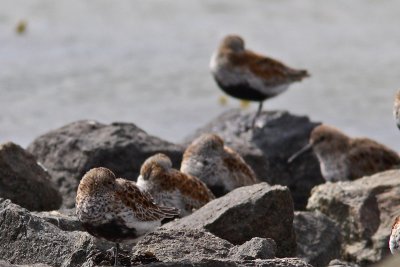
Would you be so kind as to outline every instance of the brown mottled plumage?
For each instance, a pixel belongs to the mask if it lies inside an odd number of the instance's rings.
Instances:
[[[261,111],[263,102],[267,99],[278,95],[285,91],[291,83],[301,80],[309,75],[306,70],[298,70],[291,68],[276,60],[253,52],[245,48],[244,40],[238,35],[228,35],[222,41],[218,49],[213,55],[211,59],[210,66],[211,71],[215,80],[221,89],[229,95],[240,99],[259,102],[259,107],[253,122],[253,126],[258,115]]]
[[[165,218],[170,218],[180,213],[175,208],[163,207],[156,205],[150,195],[139,190],[135,183],[121,178],[116,178],[113,172],[106,168],[99,167],[89,170],[82,178],[78,187],[76,199],[76,213],[84,228],[92,235],[101,238],[117,243],[118,249],[118,243],[131,241],[161,225],[161,220]]]
[[[396,94],[394,103],[393,108],[393,114],[396,121],[396,124],[399,129],[400,129],[400,90],[398,90]]]
[[[216,197],[211,192],[204,183],[195,177],[181,172],[172,168],[172,163],[166,155],[160,153],[148,158],[143,164],[137,181],[137,185],[144,190],[150,193],[158,204],[168,206],[179,208],[181,212],[181,216],[185,216],[192,213],[193,209],[197,209],[204,205]]]
[[[392,226],[391,233],[389,241],[389,247],[392,254],[396,254],[400,253],[400,216],[399,216],[397,217],[396,217],[394,222]]]
[[[180,171],[197,177],[205,183],[213,192],[216,196],[220,196],[238,187],[254,184],[258,182],[253,170],[246,163],[240,155],[230,148],[224,145],[223,141],[218,135],[212,134],[203,134],[189,145],[184,153]]]
[[[381,144],[373,140],[366,138],[351,138],[346,135],[337,129],[326,125],[320,125],[313,129],[310,138],[309,144],[292,156],[289,160],[290,163],[298,156],[309,149],[313,148],[313,150],[320,162],[320,166],[323,177],[328,181],[339,181],[352,180],[386,170],[397,168],[400,163],[400,157],[396,152]]]

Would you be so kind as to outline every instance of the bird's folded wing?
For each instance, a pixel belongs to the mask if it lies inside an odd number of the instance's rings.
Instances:
[[[169,218],[175,216],[179,214],[179,210],[175,208],[165,207],[161,207],[155,204],[153,199],[149,193],[140,191],[138,187],[132,182],[127,180],[121,179],[117,179],[117,182],[119,185],[116,196],[134,213],[138,220],[145,221],[155,221],[160,220],[164,218]]]
[[[351,148],[349,152],[348,158],[351,164],[353,162],[351,169],[351,178],[354,179],[362,177],[362,176],[389,169],[398,167],[400,163],[399,157],[396,152],[393,151],[372,140],[359,138],[354,140],[351,145]]]

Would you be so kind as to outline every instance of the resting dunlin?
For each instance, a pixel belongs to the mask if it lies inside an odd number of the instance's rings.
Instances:
[[[217,51],[213,54],[210,64],[210,68],[215,80],[221,89],[229,95],[240,99],[259,102],[259,106],[252,123],[253,128],[256,120],[262,109],[263,101],[278,95],[285,91],[291,83],[301,80],[309,75],[306,70],[301,70],[293,69],[274,59],[258,54],[246,49],[244,41],[240,36],[234,35],[228,35],[222,41]]]
[[[181,165],[181,171],[199,178],[201,180],[211,189],[216,196],[220,196],[238,187],[254,184],[258,182],[254,173],[250,166],[243,160],[241,156],[230,148],[224,145],[223,141],[218,135],[212,134],[203,134],[191,143],[184,153]]]
[[[154,204],[151,196],[146,193],[141,192],[134,182],[115,177],[114,173],[108,169],[100,167],[89,170],[83,177],[79,185],[76,198],[76,213],[83,226],[91,235],[111,241],[116,243],[115,261],[114,264],[117,265],[117,259],[119,243],[124,242],[129,242],[148,232],[153,230],[161,225],[161,220],[165,218],[170,218],[179,214],[178,209],[167,207],[162,207]]]
[[[311,134],[309,144],[289,158],[288,163],[292,162],[295,158],[312,148],[320,163],[320,169],[325,180],[334,182],[341,181],[352,180],[386,170],[397,168],[400,163],[400,157],[396,152],[377,142],[367,138],[351,138],[346,135],[337,129],[326,125],[321,125],[314,128]]]
[[[155,200],[157,204],[165,206],[180,208],[182,217],[188,215],[193,212],[193,210],[201,207],[215,198],[213,194],[204,183],[195,177],[181,172],[172,168],[172,163],[169,157],[160,153],[149,158],[143,163],[140,171],[140,175],[137,180],[137,186],[151,194]]]
[[[389,243],[389,247],[392,254],[398,254],[400,251],[400,216],[398,216],[397,218],[396,216],[394,223],[393,222],[390,238]]]
[[[396,121],[397,126],[400,130],[400,89],[396,94],[393,109],[393,114]]]

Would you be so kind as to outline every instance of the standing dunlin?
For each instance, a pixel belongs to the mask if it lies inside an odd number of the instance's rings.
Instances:
[[[228,35],[222,41],[219,47],[212,57],[210,64],[210,68],[215,80],[221,89],[229,95],[240,99],[259,102],[259,106],[252,123],[252,127],[254,127],[256,119],[261,111],[263,103],[266,99],[279,95],[287,89],[291,83],[301,80],[309,75],[306,70],[301,70],[293,69],[274,59],[258,54],[246,49],[244,41],[240,36],[234,35]]]
[[[204,183],[195,177],[181,172],[172,168],[172,163],[169,157],[160,153],[148,158],[142,165],[137,182],[137,186],[151,194],[155,200],[157,204],[165,206],[180,208],[182,217],[190,214],[193,210],[201,207],[210,201],[215,198],[213,194]]]
[[[396,121],[397,126],[400,130],[400,89],[396,94],[393,109],[393,114]]]
[[[117,259],[119,243],[131,241],[161,225],[161,220],[165,218],[170,218],[179,214],[178,209],[167,207],[162,207],[154,204],[151,196],[146,193],[141,192],[134,182],[115,177],[114,173],[108,169],[100,167],[89,170],[83,177],[80,182],[77,193],[76,202],[76,213],[83,226],[91,235],[111,241],[116,243],[115,261],[114,264],[117,265]]]
[[[392,254],[398,254],[400,251],[400,216],[398,216],[397,218],[396,216],[394,223],[393,223],[390,237],[389,242],[389,247]]]
[[[298,156],[312,148],[320,163],[320,169],[325,180],[334,182],[339,181],[353,180],[358,178],[398,167],[400,163],[400,157],[396,152],[377,142],[367,138],[351,138],[346,135],[337,129],[326,125],[321,125],[314,128],[311,134],[309,144],[289,158],[288,163],[292,162]]]
[[[254,173],[250,166],[243,160],[241,156],[230,148],[224,145],[223,140],[218,135],[212,134],[203,134],[189,145],[184,153],[181,167],[181,171],[199,178],[201,180],[211,189],[216,196],[220,196],[238,187],[254,184],[258,182]]]

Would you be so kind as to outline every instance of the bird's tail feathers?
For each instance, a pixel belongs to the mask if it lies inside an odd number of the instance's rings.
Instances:
[[[292,69],[291,74],[291,78],[292,76],[293,80],[297,81],[301,81],[303,78],[310,77],[310,75],[307,70],[298,70]]]
[[[174,207],[171,207],[161,206],[160,209],[162,211],[166,218],[172,218],[176,216],[179,216],[180,214],[180,210]]]

